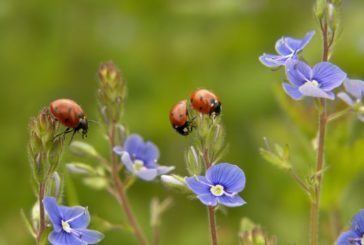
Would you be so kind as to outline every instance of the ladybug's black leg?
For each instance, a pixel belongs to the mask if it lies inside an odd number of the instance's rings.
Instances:
[[[64,138],[66,134],[71,132],[74,130],[71,128],[66,128],[66,130],[60,133],[55,136],[54,135],[54,139],[62,135],[63,135]]]
[[[72,129],[73,131],[71,138],[69,142],[70,145],[72,141],[74,136],[77,131],[78,130]]]

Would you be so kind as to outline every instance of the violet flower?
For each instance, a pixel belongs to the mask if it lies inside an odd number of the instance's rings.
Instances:
[[[161,166],[156,163],[159,157],[159,151],[156,145],[149,141],[145,142],[142,137],[136,134],[132,134],[125,141],[123,146],[118,146],[113,149],[116,154],[121,155],[121,160],[130,173],[144,180],[149,181],[154,180],[157,176],[168,173],[175,168],[172,166]]]
[[[360,210],[360,212],[353,217],[352,222],[351,229],[348,231],[342,233],[338,238],[336,242],[336,245],[363,245],[364,243],[364,210]]]
[[[232,207],[240,206],[246,203],[238,194],[240,192],[244,189],[246,180],[244,172],[237,166],[227,163],[221,163],[213,166],[208,169],[205,176],[201,176],[187,177],[185,179],[187,186],[196,194],[198,199],[204,204],[208,206],[216,206],[218,203],[225,206]]]
[[[353,111],[357,112],[358,119],[364,122],[364,108],[362,98],[364,94],[364,81],[360,80],[356,80],[348,79],[344,81],[344,86],[347,93],[345,92],[340,92],[336,95],[349,105],[353,110]]]

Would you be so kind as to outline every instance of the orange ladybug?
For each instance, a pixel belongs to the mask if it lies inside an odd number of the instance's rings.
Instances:
[[[174,129],[180,134],[185,136],[189,134],[192,130],[191,124],[188,118],[187,101],[188,100],[182,100],[177,103],[171,108],[169,116],[170,121]]]
[[[88,126],[88,121],[83,110],[80,105],[79,105],[74,101],[70,99],[59,99],[50,103],[50,111],[55,118],[67,128],[62,134],[64,135],[70,132],[73,132],[71,140],[76,132],[80,131],[81,129],[82,137],[83,138],[87,136]]]
[[[190,99],[193,108],[201,113],[211,115],[218,116],[221,112],[221,104],[220,100],[215,94],[208,90],[204,89],[199,89],[195,91],[194,91]]]

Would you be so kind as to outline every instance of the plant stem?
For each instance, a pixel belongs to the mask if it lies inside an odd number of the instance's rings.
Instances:
[[[39,212],[40,214],[39,225],[36,239],[36,243],[37,245],[41,244],[42,235],[44,231],[45,227],[45,214],[43,202],[44,197],[45,193],[45,184],[43,181],[39,186],[38,200],[39,204]]]
[[[320,197],[322,180],[323,176],[324,156],[325,138],[326,134],[327,118],[326,103],[325,99],[321,98],[320,101],[321,106],[321,110],[319,118],[319,127],[318,144],[316,164],[316,172],[315,179],[314,194],[311,205],[310,236],[310,245],[317,245],[318,239],[319,211]]]
[[[211,241],[211,245],[217,245],[218,243],[216,227],[215,209],[215,207],[213,206],[208,206],[208,214],[210,227]]]
[[[112,154],[112,170],[111,168],[112,173],[112,177],[116,194],[119,202],[127,217],[129,223],[132,228],[135,235],[135,236],[139,242],[139,244],[144,245],[148,244],[148,243],[145,237],[138,224],[130,206],[127,196],[123,187],[123,183],[121,181],[119,177],[119,167],[117,161],[116,155],[113,151]],[[112,148],[114,148],[115,144],[115,124],[113,124],[111,133],[109,137]]]

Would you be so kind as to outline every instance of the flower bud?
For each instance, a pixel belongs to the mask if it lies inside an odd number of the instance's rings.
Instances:
[[[78,141],[73,141],[69,147],[71,152],[76,155],[80,157],[85,157],[96,158],[100,155],[99,154],[93,146],[84,142]]]
[[[187,167],[187,169],[191,176],[192,175],[199,175],[201,174],[204,167],[203,164],[201,157],[198,154],[194,146],[192,146],[186,151],[185,156],[185,160]]]
[[[99,104],[99,111],[104,122],[107,125],[118,122],[120,119],[123,104],[126,94],[126,81],[122,77],[120,72],[116,66],[112,62],[108,62],[101,65],[98,72],[99,83],[99,87],[97,93]]]
[[[58,166],[60,159],[61,154],[62,154],[64,138],[60,137],[54,138],[57,132],[58,125],[57,121],[53,118],[48,109],[44,107],[37,117],[31,119],[30,124],[30,137],[28,145],[28,152],[34,179],[38,184],[44,181],[47,177],[51,176]]]

